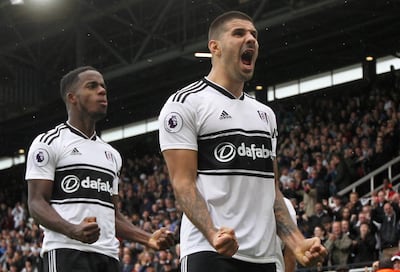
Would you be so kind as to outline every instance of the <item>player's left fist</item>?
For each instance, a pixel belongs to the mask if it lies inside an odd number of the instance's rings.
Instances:
[[[166,228],[160,228],[153,233],[148,242],[148,246],[156,250],[168,249],[169,248],[174,245],[174,234]]]

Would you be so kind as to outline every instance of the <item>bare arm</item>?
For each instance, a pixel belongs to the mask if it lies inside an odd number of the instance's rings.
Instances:
[[[119,199],[118,195],[114,195],[113,200],[115,208],[115,215],[116,233],[117,237],[137,242],[150,247],[156,250],[167,249],[174,245],[174,238],[172,232],[171,232],[164,228],[157,230],[152,234],[145,231],[129,222],[118,209],[118,205]]]
[[[276,196],[274,206],[275,217],[277,226],[277,231],[278,235],[287,246],[292,249],[301,241],[305,238],[294,223],[290,216],[289,212],[283,198],[283,196],[279,188],[279,179],[277,162],[275,159],[273,162],[274,166],[275,182],[275,188]]]
[[[99,239],[100,231],[98,224],[95,222],[89,222],[89,220],[84,220],[79,224],[73,224],[67,221],[50,205],[50,201],[53,185],[53,181],[49,180],[28,180],[28,205],[31,216],[35,219],[36,222],[49,229],[85,243],[93,243]]]
[[[174,149],[164,151],[163,155],[166,161],[175,195],[175,196],[183,211],[188,218],[203,234],[212,246],[221,254],[231,256],[237,251],[238,245],[233,230],[226,228],[217,229],[213,223],[204,199],[196,187],[197,167],[197,152],[192,150],[182,150]]]
[[[294,272],[296,269],[296,257],[292,250],[285,246],[283,254],[285,266],[285,272]]]

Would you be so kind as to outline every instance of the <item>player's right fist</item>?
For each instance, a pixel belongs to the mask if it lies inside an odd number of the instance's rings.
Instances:
[[[97,223],[96,217],[87,217],[82,220],[82,221],[78,226],[77,224],[72,237],[73,238],[82,242],[85,243],[91,244],[95,242],[99,239],[100,233],[100,229],[98,224]]]
[[[214,237],[213,242],[213,246],[219,254],[227,256],[233,256],[237,251],[239,247],[239,246],[234,230],[230,228],[226,227],[221,227],[217,232]]]

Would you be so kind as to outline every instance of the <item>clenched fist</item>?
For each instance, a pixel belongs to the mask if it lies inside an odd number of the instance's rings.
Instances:
[[[212,241],[212,246],[216,249],[219,254],[227,256],[233,256],[237,251],[239,247],[239,246],[234,230],[230,228],[225,227],[221,227],[217,232],[214,237]]]
[[[166,228],[160,228],[153,233],[148,242],[148,246],[156,250],[168,249],[169,248],[174,245],[174,237],[173,233]]]

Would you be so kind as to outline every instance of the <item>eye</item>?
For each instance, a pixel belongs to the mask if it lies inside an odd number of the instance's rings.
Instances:
[[[96,82],[90,82],[87,84],[87,88],[89,89],[93,89],[97,88],[99,84]]]
[[[245,31],[242,29],[235,29],[233,32],[233,36],[239,36],[240,37],[244,35]]]
[[[105,84],[103,83],[101,83],[94,81],[90,82],[88,82],[86,86],[87,88],[92,90],[95,89],[99,88],[99,86],[100,86],[105,89],[106,89]]]

